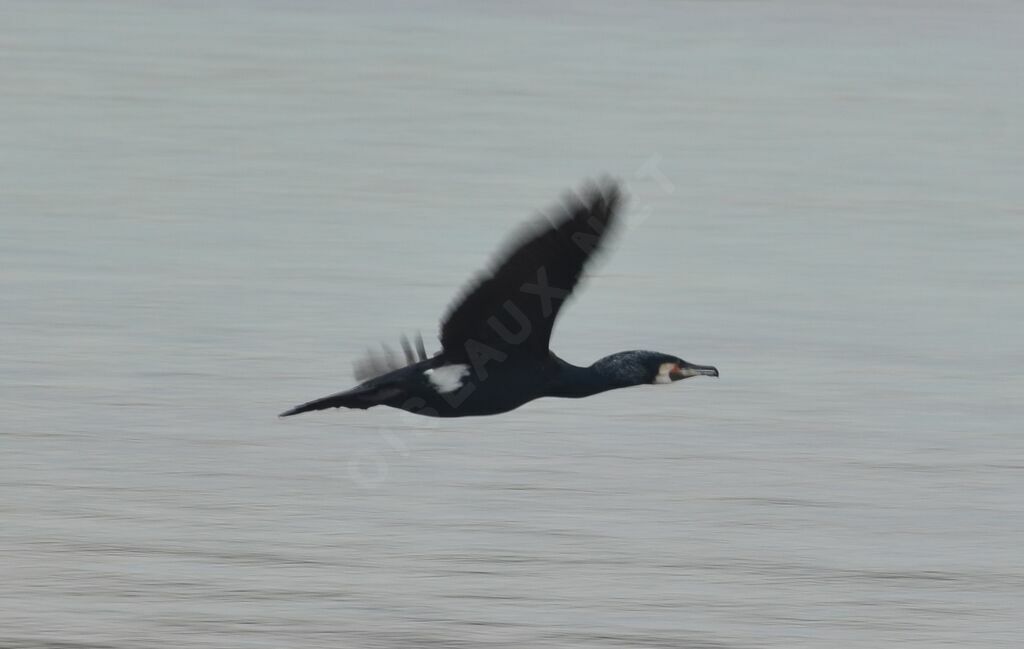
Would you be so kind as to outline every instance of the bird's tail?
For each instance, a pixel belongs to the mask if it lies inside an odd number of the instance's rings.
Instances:
[[[359,386],[350,390],[320,398],[294,407],[280,414],[280,418],[311,411],[332,408],[345,408],[366,409],[380,404],[384,400],[395,395],[397,389],[379,386],[372,387]]]

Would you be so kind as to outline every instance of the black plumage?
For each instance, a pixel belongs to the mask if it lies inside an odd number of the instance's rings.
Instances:
[[[494,270],[484,275],[451,309],[441,326],[441,344],[446,351],[457,352],[471,339],[503,349],[508,347],[510,338],[520,348],[517,352],[540,356],[547,353],[553,325],[563,301],[574,289],[585,265],[613,224],[620,197],[617,186],[609,183],[602,188],[595,186],[586,189],[582,196],[566,196],[560,214],[551,222],[543,219],[529,225],[527,231],[514,239]],[[521,326],[516,332],[504,324],[512,320]]]
[[[547,396],[578,398],[617,388],[650,383],[666,383],[696,375],[719,376],[715,367],[692,365],[675,356],[647,351],[626,351],[606,357],[587,367],[577,367],[560,359],[549,350],[551,332],[560,309],[578,283],[584,267],[614,227],[622,195],[614,182],[604,181],[566,198],[554,216],[536,221],[503,252],[493,270],[483,274],[453,306],[441,324],[441,352],[428,358],[420,338],[415,352],[407,339],[401,340],[405,361],[388,349],[356,366],[356,374],[361,383],[352,389],[294,407],[281,416],[329,408],[369,408],[381,404],[424,415],[448,417],[504,413],[536,398]]]

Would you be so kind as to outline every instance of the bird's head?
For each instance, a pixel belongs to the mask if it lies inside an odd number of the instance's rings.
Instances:
[[[695,376],[709,376],[718,377],[719,373],[716,367],[691,364],[678,357],[657,352],[637,350],[617,353],[602,359],[594,364],[593,368],[607,377],[620,380],[624,385],[665,384]]]

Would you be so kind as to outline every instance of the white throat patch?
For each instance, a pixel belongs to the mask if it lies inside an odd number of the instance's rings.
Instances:
[[[659,384],[665,384],[672,383],[673,381],[669,373],[674,370],[676,366],[674,363],[664,363],[660,365],[658,373],[652,383]]]
[[[464,383],[464,378],[469,375],[470,371],[469,365],[463,364],[454,364],[426,370],[424,374],[437,392],[443,394],[457,391],[463,387]]]

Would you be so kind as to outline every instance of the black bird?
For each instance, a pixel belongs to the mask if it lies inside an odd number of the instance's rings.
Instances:
[[[676,356],[648,351],[625,351],[602,358],[588,367],[573,366],[548,350],[552,329],[562,304],[576,286],[585,264],[614,225],[621,195],[615,182],[605,181],[567,198],[556,216],[538,221],[531,229],[515,239],[491,272],[484,273],[450,310],[440,327],[441,352],[428,358],[420,338],[415,353],[407,340],[402,340],[406,363],[390,352],[372,358],[355,369],[360,382],[355,388],[297,406],[280,416],[338,407],[365,409],[382,405],[434,417],[480,416],[507,412],[540,397],[581,398],[613,389],[646,384],[663,384],[698,375],[719,376],[716,367],[689,364]]]

